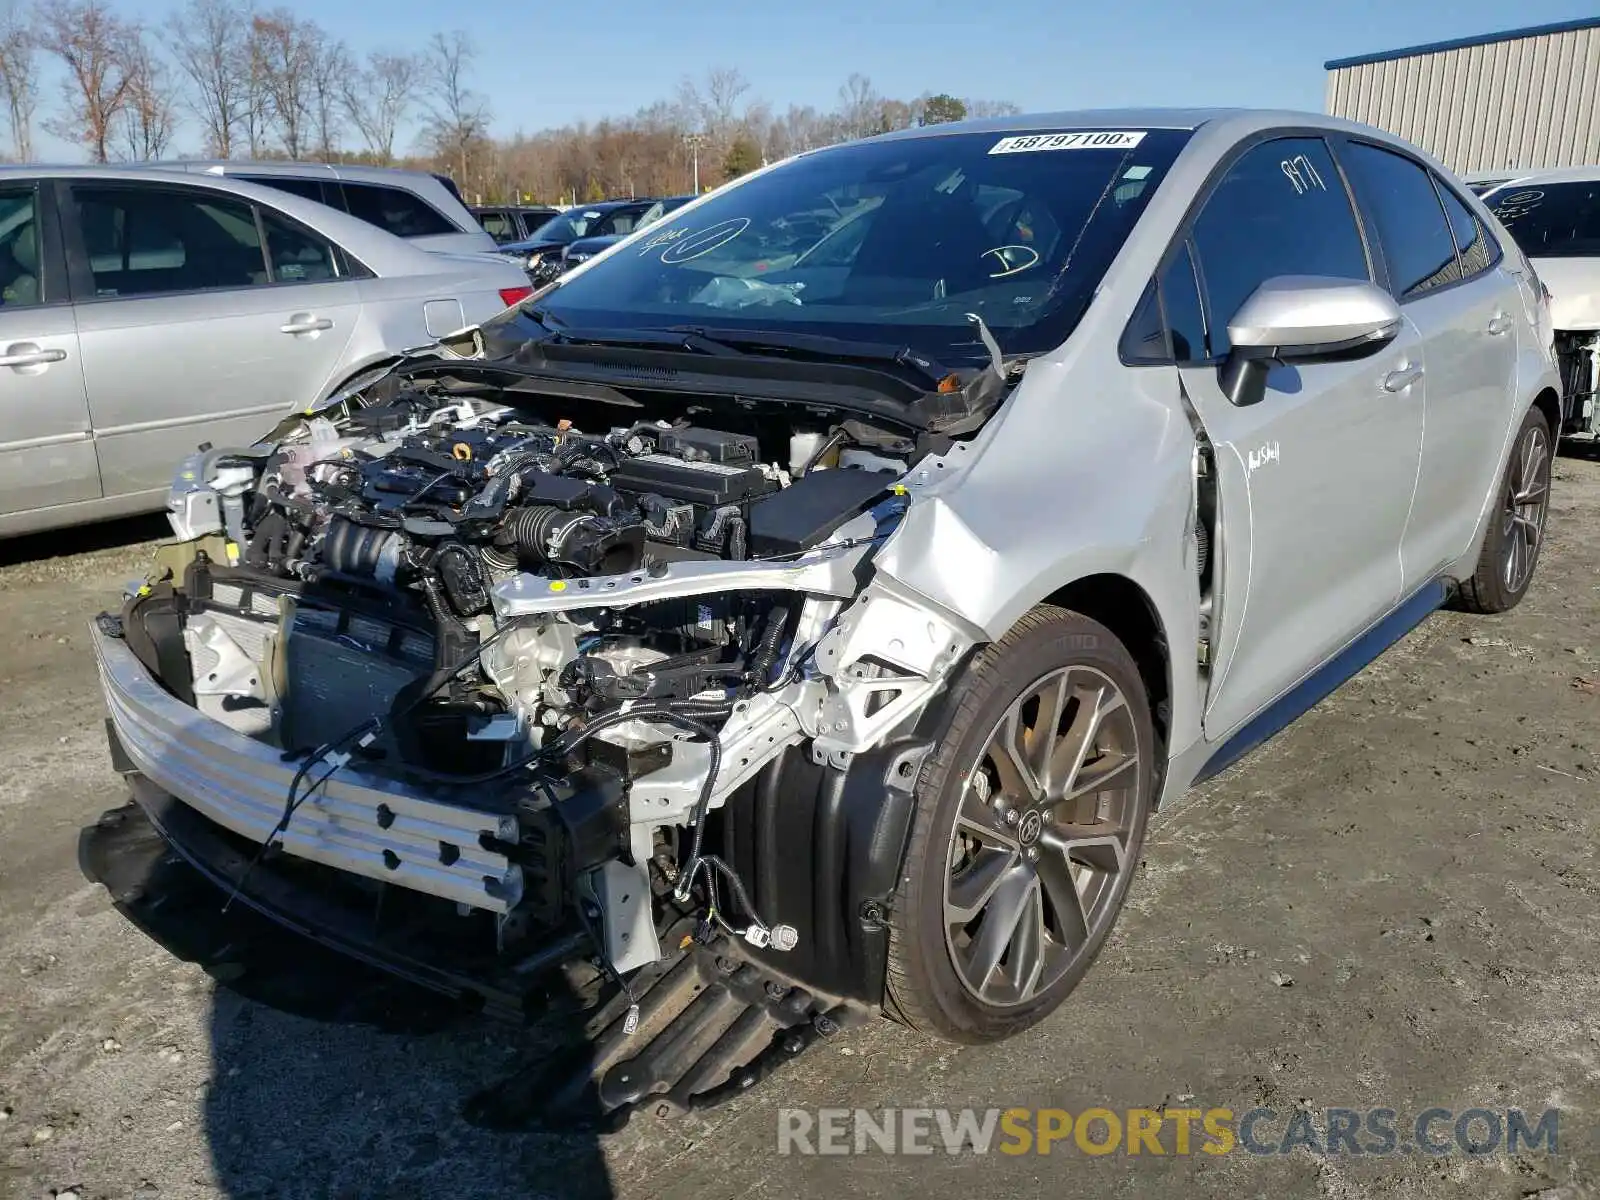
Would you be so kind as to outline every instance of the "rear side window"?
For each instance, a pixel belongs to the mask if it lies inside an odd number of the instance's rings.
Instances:
[[[36,193],[32,187],[0,192],[0,309],[8,310],[39,304],[43,299],[43,275],[41,263],[41,246]]]
[[[261,212],[261,223],[266,235],[266,243],[274,283],[315,282],[334,279],[338,274],[335,252],[330,244],[296,224],[263,208]]]
[[[237,177],[244,181],[273,188],[337,208],[341,206],[336,195],[330,195],[323,181],[285,176],[246,176],[242,175]]]
[[[490,211],[479,214],[479,222],[496,242],[509,242],[517,239],[518,234],[510,214],[503,211]]]
[[[1403,155],[1362,143],[1350,143],[1346,162],[1358,195],[1374,221],[1388,266],[1390,289],[1398,300],[1409,300],[1462,278],[1455,242],[1429,172],[1424,167]]]
[[[1470,278],[1488,269],[1498,258],[1497,249],[1487,231],[1477,217],[1447,183],[1435,176],[1434,183],[1443,204],[1459,256],[1464,277]]]
[[[410,238],[460,232],[451,223],[416,194],[394,187],[344,181],[341,185],[348,212],[399,237]]]
[[[1284,138],[1263,143],[1244,153],[1215,187],[1194,224],[1191,237],[1203,278],[1210,336],[1207,348],[1211,358],[1228,352],[1227,324],[1253,292],[1269,278],[1288,275],[1311,275],[1360,280],[1371,279],[1365,249],[1340,175],[1322,138]]]
[[[74,187],[73,196],[86,245],[95,296],[105,298],[244,287],[266,283],[270,280],[254,211],[249,204],[213,193],[140,188]]]

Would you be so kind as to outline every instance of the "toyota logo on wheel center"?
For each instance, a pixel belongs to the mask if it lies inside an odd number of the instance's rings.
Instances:
[[[1038,810],[1029,810],[1021,819],[1018,829],[1018,834],[1021,844],[1025,846],[1031,845],[1037,841],[1042,832],[1043,818]]]

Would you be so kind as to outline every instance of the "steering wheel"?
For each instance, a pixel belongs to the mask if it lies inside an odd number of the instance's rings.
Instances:
[[[995,247],[984,251],[980,258],[993,256],[1001,269],[990,273],[989,279],[1002,279],[1026,271],[1039,263],[1041,256],[1033,247],[1019,244],[1013,244]]]

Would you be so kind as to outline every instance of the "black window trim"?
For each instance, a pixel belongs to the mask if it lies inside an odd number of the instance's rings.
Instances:
[[[60,307],[73,303],[68,283],[67,258],[62,236],[60,214],[54,181],[46,177],[29,176],[0,184],[0,190],[10,192],[32,189],[35,196],[35,219],[39,226],[40,275],[41,297],[39,303],[9,308],[0,305],[0,312],[32,312],[47,308]]]
[[[1369,280],[1387,291],[1387,263],[1381,258],[1374,231],[1370,231],[1352,184],[1337,151],[1337,143],[1346,139],[1340,130],[1317,126],[1279,126],[1253,132],[1234,143],[1212,168],[1196,191],[1152,273],[1151,284],[1155,286],[1170,265],[1180,245],[1189,245],[1191,266],[1195,275],[1205,333],[1207,357],[1177,363],[1172,357],[1158,362],[1150,359],[1122,360],[1124,366],[1157,366],[1218,367],[1226,357],[1209,354],[1214,323],[1206,287],[1204,262],[1192,247],[1193,226],[1225,177],[1239,160],[1261,145],[1273,141],[1306,138],[1322,139],[1338,174],[1367,260]],[[1128,319],[1129,326],[1142,308],[1143,294]],[[1126,324],[1119,340],[1119,358],[1129,333]],[[1169,345],[1171,332],[1166,330]]]
[[[373,276],[372,272],[329,239],[276,207],[266,206],[233,192],[200,184],[120,179],[98,179],[86,176],[56,179],[57,205],[60,211],[71,303],[80,304],[159,300],[164,298],[303,287]],[[74,213],[74,191],[78,188],[109,188],[172,193],[188,197],[198,193],[250,206],[256,225],[267,283],[171,290],[124,296],[97,296],[83,232],[76,219],[66,219],[65,214]],[[276,280],[261,218],[262,208],[269,208],[274,216],[333,248],[336,269],[342,264],[361,267],[327,280]]]
[[[1457,279],[1403,297],[1395,293],[1381,236],[1375,234],[1371,241],[1371,253],[1383,262],[1383,287],[1400,307],[1448,292],[1467,283],[1476,281],[1499,266],[1503,260],[1504,252],[1491,228],[1474,205],[1463,198],[1458,190],[1452,187],[1428,164],[1397,145],[1375,138],[1338,133],[1336,147],[1341,153],[1353,145],[1361,145],[1400,157],[1420,169],[1431,182],[1436,203],[1455,252],[1460,275]],[[1440,192],[1440,188],[1448,188],[1472,215],[1494,251],[1489,264],[1481,270],[1468,275]],[[1360,198],[1357,203],[1358,211],[1367,202]],[[1350,183],[1351,191],[1359,197],[1359,191]],[[1346,169],[1341,161],[1341,172]]]

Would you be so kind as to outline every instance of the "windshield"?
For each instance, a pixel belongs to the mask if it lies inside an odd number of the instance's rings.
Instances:
[[[1511,184],[1483,198],[1529,257],[1600,256],[1600,180],[1536,185]]]
[[[737,186],[681,216],[661,220],[649,234],[545,294],[538,307],[553,326],[645,330],[686,324],[708,329],[782,331],[910,346],[952,364],[986,355],[968,314],[980,314],[1007,353],[1039,352],[1063,342],[1188,136],[1188,131],[1092,131],[1033,134],[963,133],[859,143],[804,156]]]

